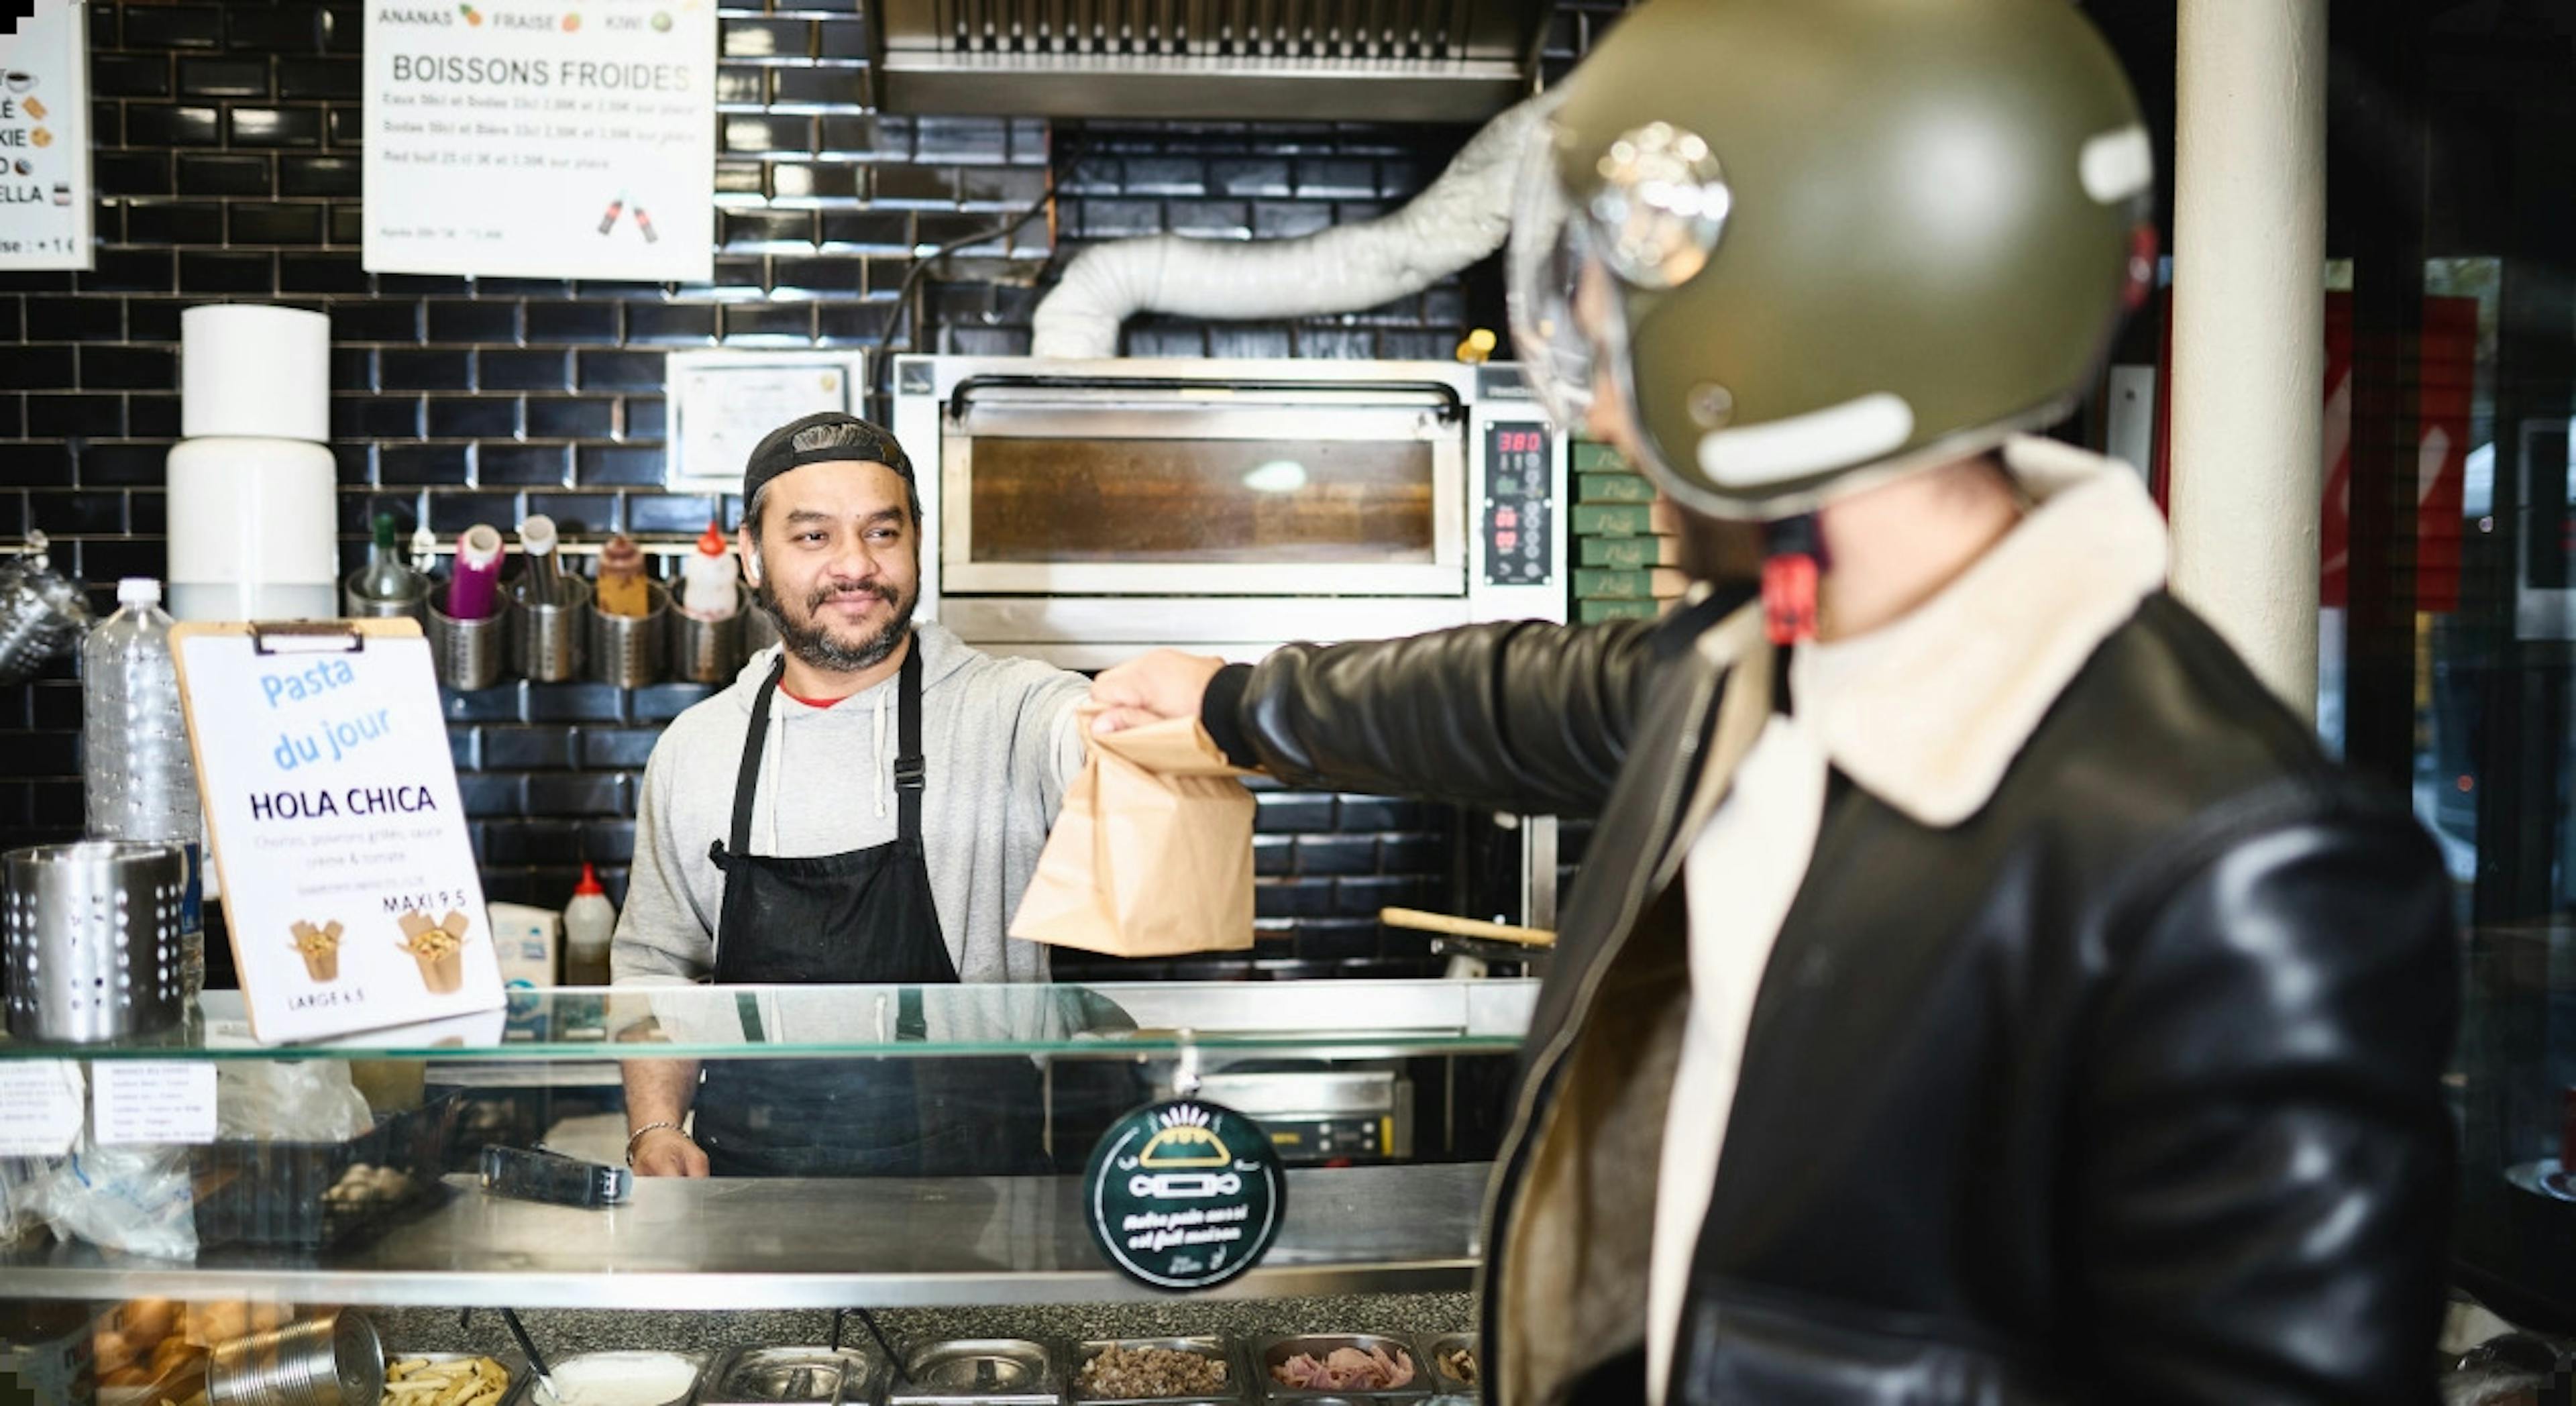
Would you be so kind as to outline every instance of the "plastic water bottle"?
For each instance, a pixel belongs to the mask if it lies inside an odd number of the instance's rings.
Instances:
[[[182,931],[183,995],[192,1003],[204,982],[201,888],[202,822],[170,640],[171,618],[159,608],[161,585],[152,578],[125,578],[118,583],[119,610],[91,631],[83,645],[84,722],[83,741],[87,827],[92,837],[177,844],[186,849],[188,880]]]

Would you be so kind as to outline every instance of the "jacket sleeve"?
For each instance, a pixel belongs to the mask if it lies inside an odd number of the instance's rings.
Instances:
[[[1574,627],[1503,621],[1393,640],[1331,646],[1291,645],[1252,665],[1227,668],[1211,685],[1203,711],[1211,735],[1238,764],[1259,766],[1287,784],[1431,798],[1501,810],[1581,816],[1598,813],[1624,758],[1652,668],[1651,621]]]
[[[2430,1365],[2444,1297],[2453,1133],[2440,1085],[2451,1046],[2457,977],[2448,881],[2427,838],[2401,814],[2343,812],[2269,827],[2226,845],[2154,901],[2133,960],[2104,1005],[2074,1127],[2076,1264],[2092,1299],[2085,1317],[2106,1396],[2145,1403],[2399,1403],[2427,1406],[2436,1399]]]

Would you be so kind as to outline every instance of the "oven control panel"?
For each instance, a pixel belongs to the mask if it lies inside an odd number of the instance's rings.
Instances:
[[[1491,423],[1484,428],[1485,496],[1481,506],[1480,531],[1484,547],[1485,585],[1546,585],[1551,579],[1555,525],[1551,496],[1552,432],[1541,423]]]

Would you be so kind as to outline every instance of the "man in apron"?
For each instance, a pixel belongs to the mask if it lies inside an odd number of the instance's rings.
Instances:
[[[1074,714],[1086,681],[1035,662],[983,656],[934,623],[917,623],[922,520],[911,462],[890,434],[857,416],[826,412],[781,427],[754,448],[745,475],[739,549],[756,600],[778,623],[782,644],[753,656],[732,686],[682,713],[657,743],[645,771],[629,890],[612,949],[613,979],[623,986],[704,982],[774,988],[817,983],[903,986],[867,1010],[822,993],[760,992],[741,1004],[753,1041],[897,1041],[997,1035],[1045,1002],[965,1002],[923,986],[1047,980],[1044,950],[1004,933],[1083,748]],[[629,1162],[647,1176],[1009,1174],[1042,1169],[1038,1072],[1027,1059],[628,1060]]]

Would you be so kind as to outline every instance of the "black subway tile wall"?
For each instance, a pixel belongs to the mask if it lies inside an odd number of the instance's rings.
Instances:
[[[1392,210],[1439,171],[1466,132],[1367,125],[1356,111],[1305,124],[1099,123],[879,114],[864,107],[866,34],[854,0],[768,0],[721,10],[716,277],[690,286],[374,275],[359,263],[361,12],[340,5],[237,0],[233,3],[100,3],[92,18],[100,246],[93,272],[0,275],[0,538],[40,529],[104,608],[118,576],[163,574],[163,457],[178,431],[175,360],[179,310],[198,301],[270,300],[326,311],[334,323],[333,449],[341,465],[343,560],[354,566],[373,511],[443,532],[545,510],[584,530],[685,540],[739,501],[661,491],[664,353],[680,346],[883,346],[908,330],[926,351],[1022,354],[1037,294],[1065,257],[1100,239],[1171,232],[1230,240],[1298,235]],[[453,747],[491,898],[559,906],[587,861],[622,899],[640,765],[660,727],[707,690],[677,683],[636,690],[517,683],[448,699]],[[1373,922],[1377,906],[1442,900],[1452,816],[1440,806],[1269,790],[1260,793],[1256,949],[1172,968],[1191,976],[1424,970],[1428,949]],[[1131,355],[1446,357],[1472,320],[1498,316],[1488,273],[1355,314],[1237,325],[1140,318],[1127,332]],[[0,690],[0,842],[14,847],[79,831],[78,684],[64,666],[33,685]],[[1622,0],[1559,10],[1547,58],[1560,72]],[[918,284],[919,318],[897,323],[896,300],[918,259],[954,242],[960,253]],[[1106,976],[1120,965],[1065,953],[1060,968]],[[1049,195],[1053,207],[998,232]]]

